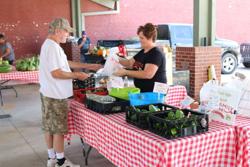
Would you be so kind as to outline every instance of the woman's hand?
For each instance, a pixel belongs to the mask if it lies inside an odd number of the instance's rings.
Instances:
[[[122,68],[113,73],[113,75],[123,77],[121,76],[126,76],[127,74],[127,70],[126,70]]]

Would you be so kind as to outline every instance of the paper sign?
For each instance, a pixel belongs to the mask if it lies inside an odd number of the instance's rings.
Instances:
[[[162,83],[156,82],[155,81],[154,86],[153,92],[158,93],[167,94],[167,93],[169,86],[169,85]]]
[[[181,106],[183,106],[185,108],[189,107],[191,103],[192,104],[195,100],[189,96],[186,96],[181,102]]]
[[[230,106],[236,110],[237,110],[242,94],[241,90],[239,89],[223,87],[220,87],[222,88],[218,90],[218,94],[220,98],[220,102],[221,102]]]
[[[214,120],[224,123],[228,124],[229,125],[234,125],[236,118],[236,114],[233,112],[235,112],[234,108],[233,108],[230,106],[222,102],[220,102],[219,109],[217,110],[212,110],[211,113],[211,119]]]

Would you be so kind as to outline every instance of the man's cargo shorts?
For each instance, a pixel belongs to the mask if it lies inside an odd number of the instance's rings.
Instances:
[[[47,97],[46,97],[41,94],[42,112],[42,128],[45,132],[49,132],[51,134],[67,134],[68,130],[67,122],[68,110],[68,106],[67,99],[55,99]]]

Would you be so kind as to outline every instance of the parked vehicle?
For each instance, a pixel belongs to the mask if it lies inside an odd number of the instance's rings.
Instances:
[[[141,44],[140,43],[138,38],[138,40],[136,39],[132,39],[128,40],[98,40],[97,42],[97,46],[105,47],[106,48],[117,47],[122,44],[123,45],[124,45],[127,51],[127,56],[130,57],[134,56],[137,52],[139,52],[141,48]]]
[[[158,25],[158,37],[157,35],[158,40],[167,40],[170,46],[174,51],[177,46],[193,46],[193,25],[191,24],[162,24]],[[240,62],[239,45],[237,42],[230,40],[218,38],[216,36],[215,42],[215,46],[217,46],[222,48],[221,61],[221,67],[222,65],[221,72],[224,74],[229,74],[234,72]]]
[[[240,46],[240,51],[242,58],[242,62],[245,67],[250,68],[250,43],[242,43]]]

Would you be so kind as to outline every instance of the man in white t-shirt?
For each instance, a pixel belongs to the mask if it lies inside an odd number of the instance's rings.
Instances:
[[[41,48],[39,74],[40,90],[42,106],[42,121],[43,129],[45,133],[45,138],[48,149],[48,156],[47,167],[57,167],[61,166],[66,167],[80,166],[78,165],[74,165],[69,161],[65,159],[64,154],[64,134],[68,133],[67,121],[68,107],[67,103],[67,99],[73,95],[72,79],[76,79],[83,80],[89,77],[89,75],[85,73],[81,72],[71,72],[70,68],[83,68],[92,70],[96,70],[101,67],[100,65],[90,64],[85,64],[76,62],[68,61],[66,56],[63,50],[60,46],[60,43],[65,43],[68,36],[73,30],[70,26],[68,21],[63,18],[57,18],[50,23],[49,28],[49,34],[47,38],[44,42]]]

